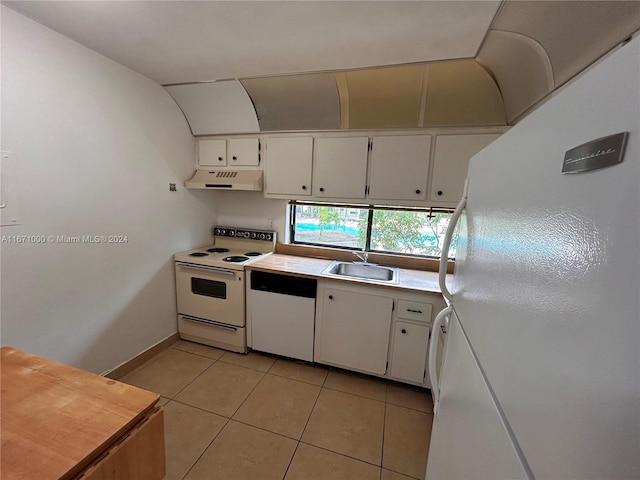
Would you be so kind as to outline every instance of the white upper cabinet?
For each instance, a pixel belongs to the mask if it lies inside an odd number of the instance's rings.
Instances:
[[[260,162],[259,153],[259,140],[256,136],[246,138],[213,139],[207,138],[199,139],[198,144],[198,163],[200,168],[219,167],[254,166],[258,166]]]
[[[312,162],[313,150],[313,137],[275,137],[269,136],[266,141],[265,162],[266,180],[265,195],[278,195],[307,196],[311,195]]]
[[[227,143],[227,165],[232,167],[235,166],[259,166],[259,141],[257,137],[253,137],[251,138],[239,138],[229,139]]]
[[[368,149],[368,137],[316,137],[313,183],[313,193],[315,197],[324,198],[349,199],[364,199],[365,195]]]
[[[432,202],[447,203],[452,205],[459,201],[463,193],[464,184],[467,174],[469,159],[498,137],[499,134],[486,134],[440,135],[436,137],[434,161],[430,194],[429,198]]]
[[[373,137],[370,171],[369,198],[373,200],[425,200],[427,187],[431,141],[431,135],[411,135],[409,136],[381,136]]]
[[[226,152],[226,140],[220,139],[203,139],[198,142],[198,159],[200,167],[222,167],[227,165]]]
[[[256,167],[265,171],[265,198],[312,200],[345,203],[366,203],[378,205],[401,205],[423,207],[454,207],[462,194],[470,158],[499,136],[506,129],[497,128],[455,129],[434,131],[363,132],[359,135],[337,132],[329,134],[320,132],[280,133],[261,135],[234,135],[198,138],[198,169],[209,169],[217,167],[230,169]],[[265,156],[264,166],[261,161],[261,150]],[[266,145],[261,148],[261,139]]]

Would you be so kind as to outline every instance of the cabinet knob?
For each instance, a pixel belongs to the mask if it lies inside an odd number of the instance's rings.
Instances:
[[[302,185],[302,190],[306,190],[307,188],[307,186],[306,185]]]
[[[334,298],[333,295],[329,295],[328,297],[330,300],[334,300],[332,299]]]
[[[401,332],[402,334],[406,334],[407,333],[406,329],[402,329]]]
[[[219,156],[221,157],[218,157],[219,162],[220,161],[223,161],[223,157]]]
[[[232,159],[232,160],[236,161],[234,160],[237,160],[237,156],[233,156]]]
[[[421,192],[421,190],[420,189],[416,189],[415,193],[418,194],[422,193]]]
[[[438,195],[440,196],[443,195],[443,191],[438,191],[437,194]]]
[[[320,187],[319,190],[320,192],[324,192],[324,188],[322,187]]]

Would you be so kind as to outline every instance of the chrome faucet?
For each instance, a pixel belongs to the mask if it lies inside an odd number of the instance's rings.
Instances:
[[[363,262],[366,263],[368,263],[368,252],[366,252],[363,248],[362,253],[355,251],[352,252],[353,254]]]

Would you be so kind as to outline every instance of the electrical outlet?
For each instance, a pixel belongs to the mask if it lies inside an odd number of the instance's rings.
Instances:
[[[275,230],[275,220],[272,218],[268,218],[267,221],[267,228],[270,230]]]

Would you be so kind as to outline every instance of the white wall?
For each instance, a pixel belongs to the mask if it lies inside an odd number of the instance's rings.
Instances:
[[[265,199],[262,192],[232,191],[215,191],[216,203],[218,207],[218,225],[225,226],[258,229],[268,229],[268,219],[274,219],[278,242],[284,242],[286,227],[286,215],[287,201],[278,199]]]
[[[19,226],[2,227],[1,264],[1,344],[13,346],[98,373],[108,371],[177,331],[172,254],[210,242],[210,230],[216,219],[215,198],[208,192],[190,192],[181,185],[194,171],[195,145],[184,117],[169,95],[156,83],[2,6],[2,150],[11,152],[8,159],[13,176],[10,187],[18,194],[8,199],[14,207],[17,201]],[[49,240],[44,243],[7,243],[12,235],[73,236],[126,235],[126,243],[65,243]],[[169,192],[168,183],[178,183],[178,192]]]

